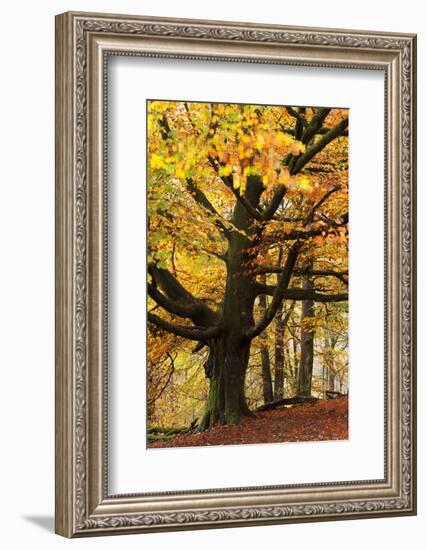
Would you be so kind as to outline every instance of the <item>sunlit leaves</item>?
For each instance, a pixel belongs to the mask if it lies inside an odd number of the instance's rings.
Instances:
[[[151,101],[148,105],[149,153],[149,166],[152,171],[162,170],[166,174],[182,179],[190,176],[202,186],[205,179],[214,176],[232,176],[234,189],[244,193],[249,175],[259,176],[267,187],[282,182],[285,178],[282,171],[282,160],[288,153],[297,156],[305,151],[305,146],[289,134],[283,131],[277,122],[288,116],[285,108],[271,108],[248,105]],[[213,163],[217,163],[217,171],[214,167]]]

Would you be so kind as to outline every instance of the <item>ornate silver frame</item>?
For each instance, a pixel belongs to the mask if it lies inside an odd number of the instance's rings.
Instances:
[[[274,26],[243,23],[188,20],[82,13],[66,13],[56,17],[56,429],[56,532],[66,537],[310,521],[406,515],[416,514],[415,337],[416,282],[415,275],[415,104],[416,36],[405,34]],[[110,54],[178,57],[211,61],[219,60],[371,69],[384,71],[386,139],[385,149],[387,202],[386,222],[387,294],[386,328],[386,438],[384,479],[352,482],[151,494],[109,495],[107,490],[105,328],[105,162],[106,140],[104,126],[106,113],[105,58]]]

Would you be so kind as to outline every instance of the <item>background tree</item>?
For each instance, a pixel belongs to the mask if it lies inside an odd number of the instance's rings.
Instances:
[[[315,329],[313,325],[314,311],[314,300],[302,300],[301,317],[301,347],[300,362],[298,384],[298,395],[304,397],[310,396],[314,361],[314,339]],[[302,288],[308,290],[312,290],[314,286],[309,276],[303,276]]]

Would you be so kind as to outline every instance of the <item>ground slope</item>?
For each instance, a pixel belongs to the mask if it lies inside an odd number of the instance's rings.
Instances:
[[[218,425],[204,432],[197,433],[181,433],[172,438],[149,442],[148,448],[186,447],[251,443],[295,442],[300,441],[344,440],[348,438],[348,400],[346,396],[337,399],[323,400],[287,408],[283,408],[257,413],[257,418],[244,418],[242,425],[224,426]]]

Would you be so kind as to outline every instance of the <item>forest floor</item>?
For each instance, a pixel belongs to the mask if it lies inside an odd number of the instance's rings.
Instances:
[[[337,399],[316,401],[287,408],[282,408],[256,413],[256,418],[245,418],[240,425],[225,426],[219,425],[203,432],[181,433],[169,439],[148,442],[150,448],[186,447],[219,445],[309,441],[338,440],[348,440],[348,397],[341,397]]]

